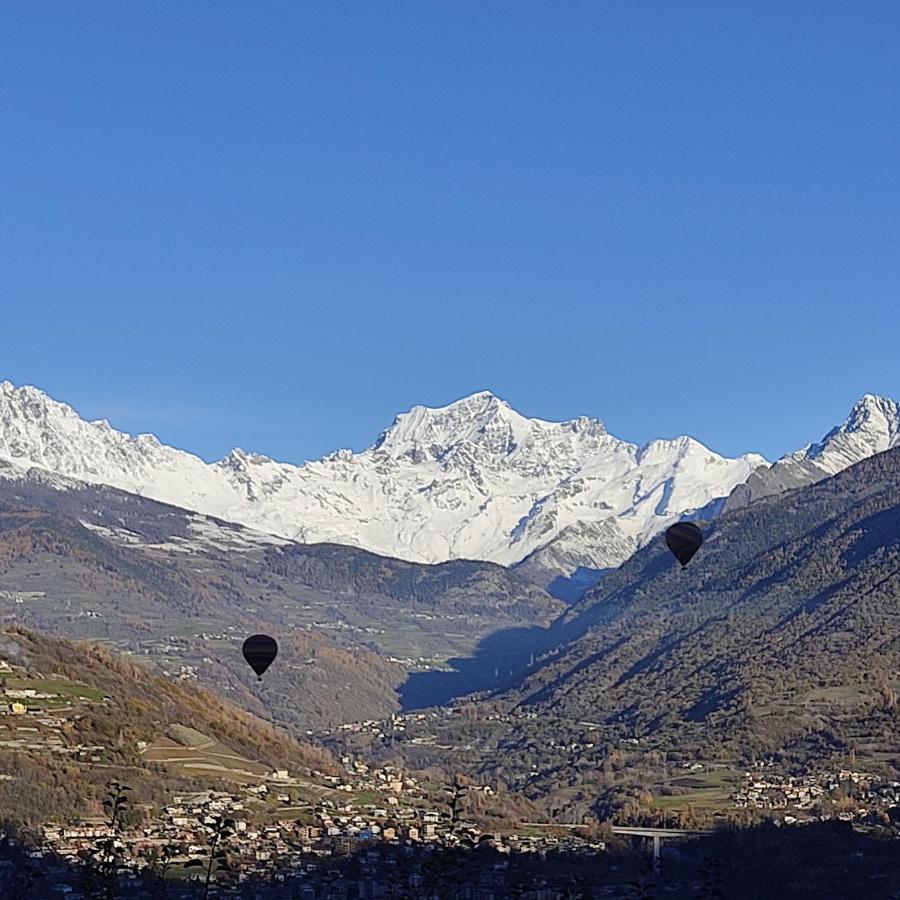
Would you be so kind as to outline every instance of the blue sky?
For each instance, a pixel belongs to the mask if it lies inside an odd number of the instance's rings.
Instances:
[[[900,273],[900,6],[875,2],[451,2],[6,2],[0,15],[0,378],[36,384],[85,414],[217,458],[235,444],[296,462],[342,446],[365,447],[398,411],[490,388],[525,414],[561,419],[585,413],[603,418],[612,432],[636,441],[688,432],[723,453],[757,450],[773,457],[819,436],[866,390],[900,397],[898,277]]]

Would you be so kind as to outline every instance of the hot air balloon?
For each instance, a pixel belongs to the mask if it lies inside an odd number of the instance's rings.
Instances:
[[[678,560],[683,569],[692,558],[703,543],[703,534],[699,527],[691,522],[680,522],[668,527],[665,536],[666,543],[669,549]]]
[[[277,642],[270,636],[262,634],[257,634],[249,637],[244,641],[242,649],[243,655],[247,662],[257,674],[258,680],[262,681],[262,675],[269,667],[276,657],[278,652]]]

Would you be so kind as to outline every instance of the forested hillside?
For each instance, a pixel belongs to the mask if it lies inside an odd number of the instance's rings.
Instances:
[[[686,570],[680,570],[659,539],[599,585],[566,617],[565,629],[587,632],[539,664],[505,700],[538,715],[538,719],[586,720],[604,725],[661,752],[688,751],[746,761],[776,753],[804,762],[811,757],[852,752],[874,765],[895,766],[900,726],[895,694],[900,690],[900,451],[891,451],[865,461],[829,480],[782,496],[765,499],[704,526],[707,541]]]
[[[454,746],[458,763],[526,788],[533,797],[562,792],[587,804],[617,794],[622,803],[633,785],[669,783],[675,767],[701,760],[732,769],[768,759],[794,770],[825,762],[854,763],[872,772],[897,773],[900,715],[896,700],[900,687],[900,451],[894,450],[864,461],[833,478],[793,492],[761,500],[703,525],[707,541],[683,571],[659,538],[605,579],[535,644],[554,639],[558,646],[534,663],[514,689],[479,699],[440,729],[434,742]],[[438,755],[410,745],[407,752],[423,764]]]

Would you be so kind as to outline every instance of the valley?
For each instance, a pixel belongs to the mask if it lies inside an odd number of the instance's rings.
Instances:
[[[255,712],[272,715],[301,731],[312,726],[385,714],[398,707],[397,689],[411,673],[447,668],[449,658],[468,656],[482,639],[505,625],[549,625],[566,607],[525,578],[494,564],[458,561],[432,566],[412,564],[337,545],[297,545],[108,488],[56,491],[37,479],[0,482],[0,573],[5,592],[0,599],[0,621],[30,626],[49,633],[100,641],[156,665],[171,676],[208,684]],[[239,651],[245,635],[263,629],[273,630],[283,647],[283,663],[268,676],[264,689],[251,678]]]
[[[534,659],[522,658],[510,684],[453,703],[452,713],[385,739],[341,734],[338,740],[366,744],[371,752],[401,753],[414,766],[429,766],[449,757],[457,767],[507,784],[567,815],[580,816],[586,807],[603,816],[628,815],[653,821],[674,805],[694,816],[711,799],[709,782],[687,787],[683,767],[737,774],[760,767],[781,777],[857,771],[889,784],[898,782],[900,634],[900,451],[892,450],[864,461],[830,479],[726,513],[704,527],[708,537],[696,559],[682,572],[659,540],[653,541],[534,639]]]
[[[808,449],[753,473],[721,495],[687,510],[706,538],[687,568],[677,566],[658,531],[675,507],[660,506],[628,547],[613,521],[560,529],[513,566],[464,557],[426,563],[382,555],[346,542],[309,543],[100,483],[9,460],[0,486],[0,658],[7,662],[9,707],[0,731],[8,803],[27,827],[51,822],[41,852],[91,855],[97,833],[65,837],[59,817],[89,823],[114,772],[133,781],[158,844],[181,843],[171,871],[182,877],[209,815],[239,812],[250,840],[234,837],[230,851],[248,877],[273,878],[272,859],[280,856],[306,866],[342,846],[424,844],[454,851],[485,838],[505,853],[544,852],[561,841],[567,853],[623,852],[621,867],[634,880],[637,862],[611,828],[661,828],[701,835],[713,829],[843,822],[860,834],[893,834],[899,806],[900,668],[900,454],[889,401],[864,397],[845,424]],[[396,450],[472,417],[470,403],[451,412],[423,411],[400,420],[387,443]],[[277,638],[277,661],[259,682],[240,656],[243,638],[261,631]],[[513,421],[500,407],[466,439],[503,455],[497,424]],[[83,787],[62,801],[54,798],[66,771]],[[467,833],[446,817],[465,794]],[[134,833],[129,865],[137,866],[143,852]],[[667,497],[679,496],[675,480],[661,473]],[[266,860],[250,852],[263,841]]]

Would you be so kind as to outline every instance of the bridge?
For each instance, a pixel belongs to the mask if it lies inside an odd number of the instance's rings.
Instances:
[[[714,834],[713,830],[705,829],[661,828],[611,825],[611,830],[616,834],[641,837],[653,840],[653,854],[654,864],[658,866],[662,839],[681,838]],[[522,822],[526,826],[553,829],[579,829],[584,825],[569,823]]]
[[[702,835],[708,835],[714,833],[710,830],[670,828],[659,828],[619,826],[613,825],[611,830],[616,834],[648,838],[653,840],[653,856],[654,866],[658,867],[660,856],[662,839],[679,838]]]

